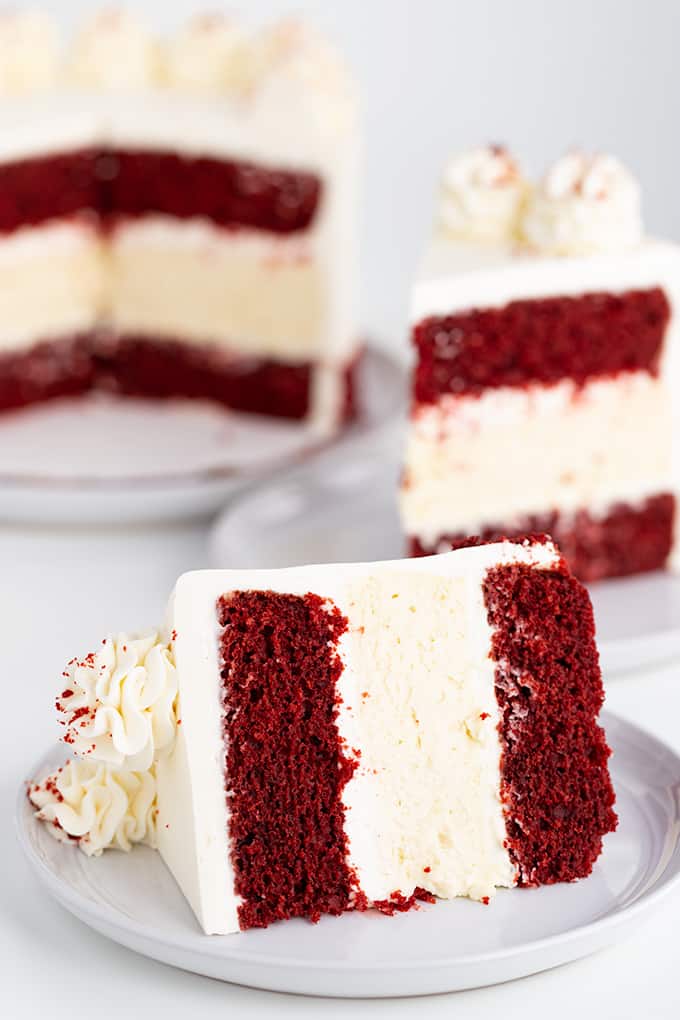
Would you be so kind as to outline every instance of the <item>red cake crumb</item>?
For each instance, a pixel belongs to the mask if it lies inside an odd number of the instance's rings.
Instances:
[[[220,644],[229,811],[229,829],[236,890],[243,900],[238,912],[241,928],[263,927],[278,919],[304,916],[316,921],[323,913],[338,914],[351,908],[365,909],[366,901],[346,860],[347,849],[341,796],[358,763],[343,752],[336,724],[337,712],[336,685],[343,668],[335,648],[349,621],[337,609],[316,595],[299,596],[246,590],[222,597],[216,605],[221,633]]]
[[[515,539],[536,531],[548,532],[554,537],[573,573],[583,581],[592,582],[609,577],[625,576],[665,568],[672,548],[675,511],[675,497],[666,492],[650,498],[637,507],[618,503],[603,517],[593,517],[585,509],[569,516],[556,513],[529,516],[515,528],[494,524],[483,529],[480,537],[483,542],[497,541],[505,537]],[[475,540],[460,533],[440,537],[432,548],[424,546],[418,539],[411,539],[409,552],[414,556],[428,555],[443,548],[460,548],[475,544]]]
[[[419,357],[414,380],[414,404],[432,404],[443,394],[480,395],[489,387],[522,386],[532,383],[552,384],[568,378],[581,385],[591,378],[614,375],[623,371],[643,370],[657,375],[664,336],[670,317],[670,306],[664,291],[658,287],[647,290],[632,290],[622,294],[595,293],[578,296],[514,301],[500,308],[471,310],[450,315],[429,317],[415,326],[412,337]]]
[[[585,588],[563,567],[556,570],[538,570],[526,565],[507,565],[489,569],[484,584],[484,597],[493,634],[492,657],[496,663],[495,690],[501,717],[501,792],[507,828],[507,848],[518,870],[518,885],[527,886],[574,880],[588,875],[601,851],[603,835],[616,829],[617,819],[613,809],[615,797],[608,770],[609,749],[602,729],[596,723],[604,695],[596,646],[592,607]]]
[[[288,234],[304,230],[313,222],[321,197],[322,187],[318,177],[310,173],[257,166],[251,163],[148,151],[144,152],[83,149],[64,154],[38,157],[3,164],[0,168],[0,232],[6,232],[86,212],[94,213],[107,224],[121,217],[135,217],[156,213],[180,218],[205,217],[221,227],[246,227],[278,234]]]
[[[418,902],[426,902],[432,904],[436,902],[436,898],[426,890],[417,886],[412,895],[407,897],[397,890],[391,893],[388,899],[373,902],[372,906],[381,913],[392,917],[397,912],[406,912],[412,909],[418,909]]]

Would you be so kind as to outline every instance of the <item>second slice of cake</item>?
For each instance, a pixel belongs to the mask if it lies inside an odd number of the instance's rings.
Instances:
[[[465,543],[469,534],[491,538],[540,531],[552,533],[575,572],[585,581],[668,566],[674,551],[675,495],[671,385],[675,372],[680,292],[680,250],[677,245],[642,236],[637,186],[624,167],[609,157],[589,158],[575,153],[559,161],[532,194],[504,149],[474,151],[451,164],[445,179],[438,225],[412,296],[412,335],[416,353],[412,410],[401,497],[403,523],[414,554],[437,552]]]

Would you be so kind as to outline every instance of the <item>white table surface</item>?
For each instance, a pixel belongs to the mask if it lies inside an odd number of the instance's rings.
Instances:
[[[17,787],[57,734],[51,706],[59,673],[70,656],[87,651],[110,630],[133,629],[157,623],[176,575],[185,569],[207,565],[206,530],[197,524],[144,530],[99,531],[0,528],[0,659],[4,726],[0,791],[2,814],[7,819],[0,847],[0,1017],[10,1019],[94,1017],[98,1020],[146,1017],[223,1019],[238,1010],[239,1017],[424,1017],[487,1018],[502,1016],[559,1020],[568,1018],[680,1018],[680,896],[671,900],[627,942],[583,961],[503,986],[431,998],[372,1001],[307,999],[239,988],[174,970],[124,950],[88,929],[41,894],[20,855],[10,821]],[[653,732],[680,750],[680,664],[649,675],[629,675],[608,684],[608,707]]]

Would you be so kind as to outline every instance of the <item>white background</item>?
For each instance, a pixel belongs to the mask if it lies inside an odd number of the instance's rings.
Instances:
[[[363,221],[363,319],[369,331],[403,345],[408,284],[429,222],[433,190],[440,167],[448,152],[481,140],[506,141],[533,172],[573,143],[612,150],[630,164],[642,180],[648,224],[656,232],[680,237],[679,163],[680,105],[676,66],[680,28],[680,4],[658,0],[576,0],[549,3],[536,0],[362,0],[339,0],[329,3],[296,1],[295,10],[311,12],[345,50],[365,93],[366,199]],[[321,1002],[240,989],[167,969],[105,942],[42,897],[21,860],[9,827],[16,788],[55,735],[50,703],[63,661],[91,647],[108,630],[153,624],[178,572],[205,564],[205,531],[195,526],[119,532],[0,528],[0,673],[4,724],[0,802],[4,824],[0,850],[0,1016],[9,1020],[94,1016],[98,1018],[222,1018],[226,1016],[369,1017],[544,1018],[590,1017],[676,1020],[679,1015],[680,905],[677,899],[627,943],[584,962],[498,988],[400,1003]],[[652,676],[630,677],[611,682],[608,707],[646,725],[680,750],[680,692],[676,668]],[[165,29],[196,8],[191,2],[149,1],[135,5]],[[243,2],[253,17],[288,12],[292,2]],[[67,22],[96,5],[60,0],[50,6]]]

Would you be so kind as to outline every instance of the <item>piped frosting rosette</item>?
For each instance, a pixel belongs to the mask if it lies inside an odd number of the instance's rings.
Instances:
[[[442,176],[439,210],[440,225],[446,235],[466,241],[488,243],[510,242],[517,237],[519,219],[528,188],[516,162],[503,146],[491,145],[470,150],[450,160]]]
[[[139,841],[155,846],[156,794],[155,763],[173,748],[177,726],[177,684],[172,639],[168,640],[159,632],[154,630],[139,634],[105,638],[98,651],[70,661],[62,674],[61,691],[55,702],[59,719],[64,728],[63,739],[76,756],[54,773],[30,785],[28,793],[38,819],[46,823],[50,832],[61,841],[76,843],[87,855],[97,855],[110,846],[126,850]]]
[[[176,727],[177,682],[172,648],[156,630],[137,635],[122,634],[105,639],[97,652],[80,659],[72,659],[64,671],[64,686],[56,702],[57,711],[65,728],[63,739],[77,755],[129,770],[145,770],[173,745]]]
[[[534,187],[521,176],[517,163],[503,146],[487,146],[470,150],[450,160],[442,179],[438,216],[440,229],[445,236],[466,243],[496,245],[540,255],[565,256],[627,251],[640,243],[643,233],[639,185],[633,175],[617,158],[606,154],[589,154],[573,151],[558,159]]]
[[[90,760],[73,759],[40,782],[31,784],[28,793],[31,803],[37,808],[36,817],[47,825],[50,832],[60,841],[74,843],[88,856],[99,856],[104,849],[115,847],[128,852],[136,842],[156,847],[156,782],[154,768],[140,772],[113,769],[109,766]]]
[[[554,163],[534,192],[523,217],[522,234],[529,246],[542,253],[565,255],[627,250],[639,244],[643,233],[639,187],[634,177],[620,161],[610,155],[600,154],[591,155],[572,151]]]

